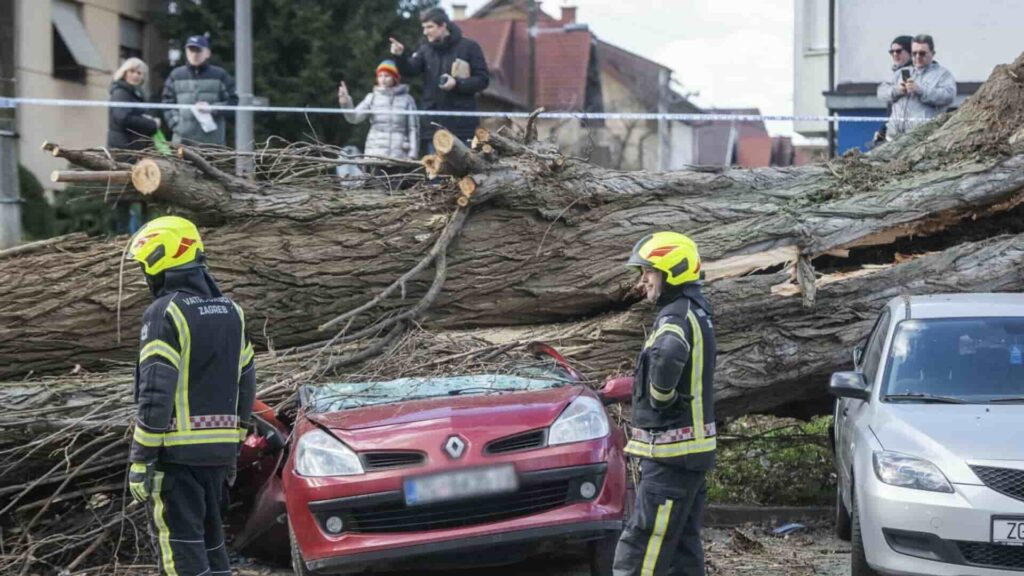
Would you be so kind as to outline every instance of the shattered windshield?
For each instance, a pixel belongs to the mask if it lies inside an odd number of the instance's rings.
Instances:
[[[542,390],[564,386],[573,382],[556,372],[538,370],[535,374],[521,375],[497,374],[469,375],[464,376],[403,378],[389,381],[369,382],[342,382],[303,387],[302,402],[310,411],[322,413],[411,400],[445,397]]]
[[[1024,402],[1024,318],[953,318],[903,321],[898,326],[890,349],[886,370],[884,400],[896,402],[990,403]]]

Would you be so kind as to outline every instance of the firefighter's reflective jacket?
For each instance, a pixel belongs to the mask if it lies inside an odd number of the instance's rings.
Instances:
[[[677,294],[660,308],[651,331],[638,358],[634,382],[632,416],[632,438],[625,449],[628,454],[678,465],[691,470],[706,470],[712,468],[715,460],[716,436],[713,402],[713,377],[716,359],[716,346],[710,306],[701,293],[699,284],[685,284]]]
[[[255,395],[254,350],[246,335],[243,310],[229,298],[222,295],[202,268],[184,274],[168,272],[166,284],[144,314],[134,391],[138,409],[131,453],[131,461],[160,461],[179,464],[208,466],[229,465],[235,463],[238,445],[244,438]]]

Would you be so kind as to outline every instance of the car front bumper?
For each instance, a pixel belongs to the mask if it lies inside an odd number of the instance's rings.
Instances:
[[[338,497],[330,497],[335,490],[320,490],[321,499],[301,500],[299,490],[288,491],[288,516],[307,567],[317,573],[330,574],[360,572],[370,564],[375,570],[407,567],[410,560],[431,555],[433,567],[446,560],[442,556],[457,554],[461,565],[503,564],[570,542],[584,542],[617,534],[622,528],[626,508],[625,463],[618,449],[596,442],[547,450],[533,458],[516,461],[520,486],[512,503],[483,500],[452,501],[426,510],[426,506],[405,507],[399,474],[386,483],[373,481],[378,491],[353,490],[353,486],[337,485]],[[332,516],[341,518],[346,528],[339,534],[330,534],[325,523]],[[595,484],[597,493],[584,497],[583,483]],[[464,554],[470,548],[487,547],[488,555]],[[503,508],[522,512],[487,515]],[[565,494],[564,500],[552,499],[554,493]],[[472,516],[477,519],[467,522],[461,515]],[[538,509],[540,499],[550,504]],[[500,553],[492,548],[501,545]]]
[[[902,488],[884,484],[871,474],[868,481],[861,483],[857,496],[865,554],[870,565],[877,570],[892,574],[918,576],[1005,576],[1024,572],[1024,547],[991,544],[992,517],[1020,515],[1024,519],[1024,502],[999,493],[983,485],[953,484],[955,493],[949,494]]]

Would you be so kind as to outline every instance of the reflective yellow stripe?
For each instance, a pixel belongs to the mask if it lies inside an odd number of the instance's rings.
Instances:
[[[641,576],[653,576],[660,553],[661,546],[667,529],[673,504],[673,500],[667,499],[664,504],[659,506],[651,536],[648,543],[641,570]]]
[[[171,433],[164,436],[163,446],[174,446],[208,444],[224,443],[237,444],[240,436],[237,429],[221,429],[219,430],[193,431],[184,433]]]
[[[649,388],[652,396],[655,400],[665,403],[665,402],[669,402],[675,398],[676,394],[675,388],[668,393],[663,393],[658,390],[652,383]]]
[[[160,433],[152,433],[144,430],[137,425],[136,426],[133,435],[133,440],[139,444],[146,447],[158,447],[162,445],[164,434]]]
[[[243,350],[241,359],[240,364],[240,370],[239,377],[241,372],[241,368],[244,368],[249,362],[253,360],[254,356],[254,350],[251,344],[247,344]]]
[[[238,429],[238,436],[237,440],[242,443],[246,438],[248,434],[248,429],[243,427]]]
[[[190,330],[183,314],[172,300],[168,305],[167,310],[177,328],[181,352],[181,363],[178,371],[179,373],[175,396],[175,401],[177,428],[180,433],[190,430],[190,414],[188,390],[189,382],[190,356]]]
[[[164,476],[163,472],[157,471],[154,475],[154,480],[152,497],[154,502],[154,522],[157,528],[159,546],[161,554],[163,571],[169,576],[177,576],[173,555],[170,543],[170,532],[168,527],[164,518],[164,505],[161,494],[163,480]]]
[[[155,340],[145,345],[140,352],[139,362],[140,364],[148,358],[152,356],[160,356],[168,360],[175,369],[179,369],[180,363],[180,355],[167,343],[159,340]]]
[[[683,341],[683,343],[688,345],[684,330],[679,326],[672,323],[666,322],[653,333],[647,340],[644,347],[645,349],[653,345],[657,338],[667,332],[675,334]]]
[[[703,339],[701,327],[694,312],[690,309],[687,315],[693,335],[693,344],[691,356],[691,409],[695,438],[695,442],[705,438],[703,406]]]
[[[247,363],[247,355],[251,360],[251,349],[247,345],[245,335],[245,322],[244,313],[241,307],[237,303],[231,302],[239,315],[241,326],[240,348],[237,379],[240,379],[241,374],[244,367]]]
[[[624,451],[628,454],[633,456],[651,458],[668,458],[713,451],[716,449],[716,437],[697,439],[665,444],[650,444],[636,440],[629,440]]]

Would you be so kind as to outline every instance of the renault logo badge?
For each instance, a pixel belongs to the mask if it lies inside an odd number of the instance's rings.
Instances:
[[[444,446],[444,449],[451,458],[456,459],[460,458],[463,454],[466,446],[464,441],[457,436],[450,436],[447,440]]]

